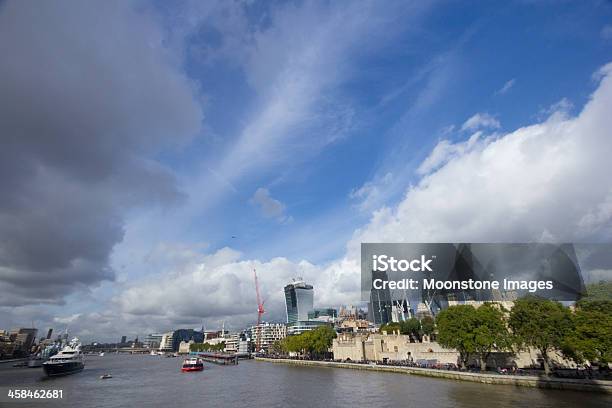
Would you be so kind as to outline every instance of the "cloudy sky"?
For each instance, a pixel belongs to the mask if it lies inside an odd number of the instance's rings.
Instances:
[[[0,328],[34,325],[40,329],[68,330],[84,339],[108,341],[179,327],[242,328],[257,319],[252,269],[258,270],[269,321],[284,319],[282,286],[293,277],[302,276],[315,285],[315,304],[322,307],[359,302],[359,242],[483,242],[610,242],[612,235],[612,5],[606,1],[577,2],[524,1],[498,2],[278,2],[248,1],[136,2],[116,1],[0,2]]]

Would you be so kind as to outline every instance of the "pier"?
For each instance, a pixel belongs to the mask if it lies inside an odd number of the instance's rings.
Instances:
[[[196,355],[200,358],[207,362],[208,362],[220,365],[238,365],[238,356],[235,354],[220,353],[204,352],[196,352],[194,353],[189,353],[192,355]]]

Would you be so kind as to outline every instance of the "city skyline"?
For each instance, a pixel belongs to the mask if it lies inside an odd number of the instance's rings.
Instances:
[[[360,243],[365,242],[610,242],[612,234],[612,144],[609,108],[612,104],[612,6],[607,2],[509,2],[503,6],[484,1],[471,4],[428,2],[407,3],[225,2],[160,3],[111,1],[98,4],[59,1],[54,3],[8,2],[0,3],[0,47],[6,57],[0,65],[0,187],[0,328],[30,326],[61,332],[67,326],[75,336],[103,341],[207,323],[209,327],[244,328],[256,323],[257,305],[252,273],[256,268],[266,309],[265,320],[283,322],[287,316],[283,286],[299,275],[316,288],[316,305],[331,307],[360,303]],[[610,277],[611,270],[584,270],[586,283]]]

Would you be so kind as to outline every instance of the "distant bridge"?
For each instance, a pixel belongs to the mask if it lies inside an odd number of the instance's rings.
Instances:
[[[140,354],[147,354],[153,351],[158,351],[147,348],[139,348],[125,347],[117,348],[113,347],[105,348],[101,348],[97,347],[93,348],[85,346],[83,348],[83,352],[88,353],[102,353],[100,352],[109,353],[117,353]]]

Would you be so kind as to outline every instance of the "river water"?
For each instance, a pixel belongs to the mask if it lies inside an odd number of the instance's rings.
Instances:
[[[0,364],[0,407],[76,407],[80,408],[151,407],[310,407],[442,407],[596,407],[612,407],[612,396],[585,392],[547,390],[501,385],[490,385],[398,374],[334,368],[304,367],[241,360],[238,366],[219,366],[206,363],[204,372],[180,373],[181,358],[166,358],[158,356],[109,354],[103,357],[87,356],[85,370],[77,374],[54,378],[45,378],[41,369],[15,368],[8,364]],[[7,394],[9,389],[39,389],[62,390],[63,400],[9,401]],[[114,378],[103,380],[98,378],[107,372]]]

